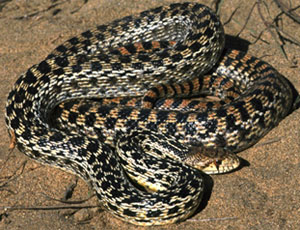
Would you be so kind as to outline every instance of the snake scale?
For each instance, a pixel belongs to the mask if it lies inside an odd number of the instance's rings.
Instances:
[[[219,168],[228,160],[229,164],[236,163],[234,157],[229,156],[254,144],[288,114],[292,105],[292,91],[286,79],[268,64],[237,50],[227,50],[223,52],[224,40],[223,27],[213,12],[206,6],[195,3],[177,3],[145,11],[136,16],[129,16],[84,32],[60,45],[41,62],[28,69],[16,82],[8,97],[6,107],[6,122],[12,141],[12,148],[15,144],[21,152],[36,160],[71,172],[91,183],[100,201],[111,213],[125,221],[139,225],[158,225],[172,223],[184,220],[194,212],[200,203],[203,193],[203,179],[200,172],[205,157],[211,157],[211,163]],[[187,98],[199,94],[216,95],[220,99],[216,101],[201,101]],[[201,151],[205,153],[202,160]]]

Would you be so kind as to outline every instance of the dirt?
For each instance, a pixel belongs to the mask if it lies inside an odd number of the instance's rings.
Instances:
[[[259,229],[300,229],[300,128],[299,123],[300,113],[298,109],[288,116],[255,146],[238,154],[245,160],[244,167],[233,173],[222,175],[207,177],[205,196],[197,213],[185,222],[167,226],[153,227],[149,229],[217,229],[221,230],[246,229],[254,230]],[[57,46],[67,39],[96,25],[107,23],[115,19],[157,6],[174,2],[161,0],[152,1],[122,0],[75,0],[71,1],[41,0],[1,0],[0,5],[0,91],[1,95],[0,106],[4,111],[7,95],[19,75],[27,70],[30,66],[39,62]],[[64,197],[66,189],[76,182],[75,176],[49,166],[41,165],[26,157],[16,149],[10,153],[8,149],[10,140],[4,123],[4,112],[0,114],[0,229],[62,229],[144,229],[120,221],[107,212],[97,207],[99,203],[95,197],[82,204],[71,204],[73,206],[90,206],[84,209],[70,208],[70,205],[56,201]],[[227,46],[237,47],[268,62],[292,82],[295,88],[300,92],[300,47],[296,43],[300,36],[300,25],[281,12],[274,1],[266,0],[260,6],[265,23],[260,16],[257,5],[251,10],[256,1],[234,0],[230,1],[220,1],[220,19],[226,23],[225,28],[228,37]],[[79,179],[70,200],[74,201],[83,200],[92,195],[86,183]],[[292,13],[300,15],[299,2],[295,1],[280,0],[289,8],[294,9]],[[279,35],[274,27],[269,27],[274,20],[281,31]],[[211,0],[201,2],[213,7]]]

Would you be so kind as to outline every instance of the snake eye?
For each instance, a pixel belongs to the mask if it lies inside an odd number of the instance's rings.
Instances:
[[[219,159],[215,161],[216,166],[218,166],[222,164],[222,160],[219,160]]]

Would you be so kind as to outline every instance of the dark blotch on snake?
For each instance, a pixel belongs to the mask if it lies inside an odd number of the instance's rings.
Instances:
[[[84,32],[81,34],[83,37],[90,39],[89,38],[93,37],[93,33],[89,30]]]
[[[53,74],[59,76],[60,75],[64,75],[65,73],[64,69],[63,68],[59,68],[54,70],[53,69]]]
[[[75,45],[81,42],[79,40],[77,37],[74,37],[70,39],[69,38],[68,42],[73,45]]]
[[[91,62],[91,70],[94,71],[101,71],[102,69],[102,65],[98,62]]]
[[[136,212],[134,212],[128,209],[124,209],[123,214],[129,216],[135,217],[136,216]]]
[[[56,132],[51,136],[50,137],[50,141],[59,142],[63,140],[64,138],[64,136],[60,133]]]
[[[55,58],[55,62],[57,65],[61,67],[65,67],[69,65],[69,62],[67,57],[63,57],[59,56]]]
[[[48,74],[51,70],[51,68],[49,64],[48,65],[47,61],[43,61],[38,65],[37,69],[40,73],[44,74]]]
[[[26,73],[24,80],[23,78],[24,83],[31,84],[37,81],[37,79],[34,75],[29,69]]]
[[[149,210],[147,213],[147,217],[157,217],[161,215],[162,213],[162,211],[158,210],[156,210],[152,211],[154,210]]]

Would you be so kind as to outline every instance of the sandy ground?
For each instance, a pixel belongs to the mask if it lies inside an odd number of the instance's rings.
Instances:
[[[242,169],[230,174],[208,177],[204,200],[198,212],[191,219],[179,224],[160,227],[152,227],[152,229],[224,229],[228,230],[239,229],[274,229],[300,229],[300,143],[299,110],[295,110],[255,146],[239,154],[247,162]],[[121,0],[75,0],[71,1],[41,0],[1,0],[0,5],[0,105],[3,112],[9,90],[22,72],[40,61],[58,45],[67,39],[97,24],[102,24],[127,15],[174,1],[158,0],[153,1]],[[64,204],[54,200],[63,198],[67,188],[74,183],[76,177],[55,168],[41,165],[27,158],[16,149],[9,155],[9,140],[4,121],[4,112],[0,116],[0,229],[62,229],[143,229],[116,219],[109,213],[98,208],[72,209],[57,208],[57,206],[69,207],[69,204]],[[262,3],[261,8],[267,24],[277,17],[277,25],[283,31],[280,38],[275,30],[270,30],[276,35],[275,39],[266,28],[255,7],[248,22],[242,31],[255,1],[233,0],[224,2],[220,6],[220,17],[223,22],[229,22],[225,25],[226,33],[232,36],[227,44],[232,47],[239,47],[253,55],[264,59],[275,67],[292,82],[296,89],[300,91],[300,47],[293,42],[293,38],[300,38],[300,25],[283,14],[273,1],[266,1],[266,7]],[[81,200],[87,198],[92,194],[84,181],[79,180],[70,200]],[[72,204],[78,206],[97,206],[97,200],[93,198],[83,204]],[[38,210],[9,209],[10,207],[34,207]],[[296,0],[280,2],[291,3],[291,8],[299,6]],[[288,59],[285,58],[278,44],[283,47]],[[214,6],[208,0],[201,3]],[[300,8],[292,12],[300,15]],[[257,39],[261,32],[261,38]]]

